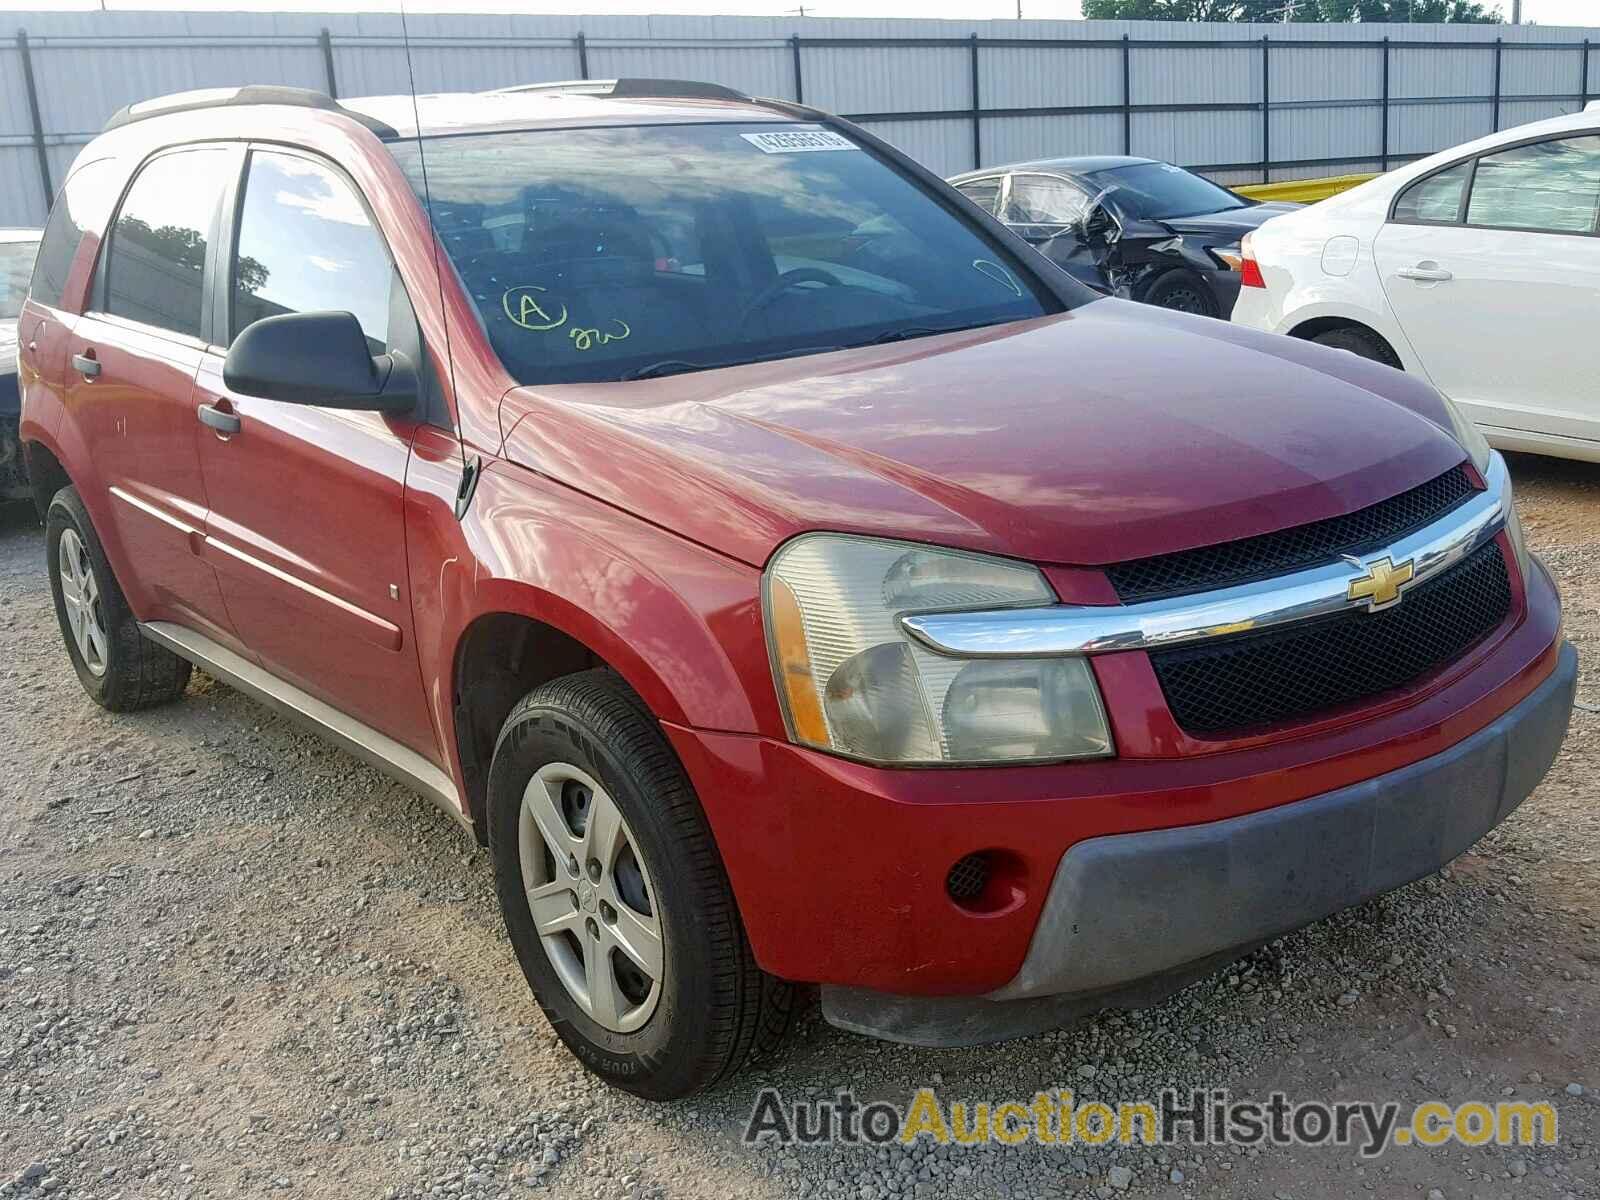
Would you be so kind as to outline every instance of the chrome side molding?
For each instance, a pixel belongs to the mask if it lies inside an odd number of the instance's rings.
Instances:
[[[204,635],[168,622],[149,622],[138,626],[145,637],[181,656],[215,678],[301,723],[390,777],[417,790],[470,833],[472,825],[450,776],[431,762],[406,747],[275,676]]]
[[[1351,586],[1370,577],[1371,565],[1387,558],[1392,566],[1410,562],[1413,571],[1405,586],[1411,588],[1457,564],[1499,533],[1510,514],[1509,474],[1498,452],[1492,456],[1485,489],[1433,523],[1351,562],[1346,559],[1264,580],[1202,593],[1116,606],[1052,606],[906,615],[900,625],[911,638],[935,653],[966,658],[1046,657],[1161,648],[1345,612],[1358,603]]]

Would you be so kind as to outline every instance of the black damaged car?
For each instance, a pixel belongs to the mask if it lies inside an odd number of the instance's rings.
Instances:
[[[954,176],[948,181],[977,205],[996,216],[1070,274],[1098,291],[1164,307],[1221,318],[1230,316],[1240,285],[1240,238],[1272,217],[1301,205],[1256,202],[1182,168],[1155,160],[1120,155],[1052,159],[990,168]]]

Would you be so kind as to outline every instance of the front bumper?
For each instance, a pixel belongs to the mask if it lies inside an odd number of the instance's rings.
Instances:
[[[1464,852],[1519,805],[1549,770],[1568,728],[1576,680],[1577,654],[1565,644],[1554,672],[1518,705],[1450,749],[1384,775],[1298,802],[1207,824],[1106,836],[1077,843],[1062,857],[1022,967],[1009,983],[983,997],[903,996],[850,987],[823,987],[824,1014],[837,1026],[891,1040],[924,1045],[979,1044],[1040,1031],[1104,1007],[1142,1007],[1255,946],[1431,873]]]
[[[1241,277],[1238,272],[1230,270],[1213,270],[1205,273],[1203,277],[1211,290],[1216,302],[1220,319],[1229,320],[1234,309],[1241,290]]]

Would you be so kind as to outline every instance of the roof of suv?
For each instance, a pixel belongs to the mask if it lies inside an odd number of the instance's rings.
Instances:
[[[664,96],[614,96],[589,90],[551,90],[378,96],[341,99],[340,106],[389,125],[399,137],[416,137],[420,128],[431,135],[544,126],[732,121],[788,122],[797,119],[759,101],[742,98]]]
[[[757,100],[719,85],[677,80],[623,78],[530,84],[479,93],[398,94],[338,100],[312,89],[263,85],[195,90],[155,97],[122,108],[107,121],[103,133],[160,118],[219,109],[274,108],[338,114],[364,125],[382,139],[417,137],[419,129],[431,135],[540,126],[735,121],[787,122],[799,119],[778,102]]]

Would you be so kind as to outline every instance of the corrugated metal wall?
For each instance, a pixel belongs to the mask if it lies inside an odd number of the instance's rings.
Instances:
[[[0,40],[0,224],[42,222],[49,185],[58,187],[73,157],[113,111],[127,103],[171,91],[245,83],[275,83],[327,89],[331,80],[341,96],[406,92],[413,72],[419,90],[473,90],[541,80],[628,75],[709,80],[761,95],[795,98],[857,118],[940,173],[1055,154],[1132,152],[1200,167],[1226,182],[1295,178],[1372,169],[1483,135],[1497,124],[1502,128],[1579,108],[1586,93],[1600,95],[1600,29],[1490,26],[1209,25],[1142,22],[950,21],[725,17],[418,15],[409,18],[412,64],[408,66],[398,14],[20,13],[10,15],[26,37],[36,99],[30,100],[19,37]],[[39,140],[48,161],[48,185],[39,167]]]

